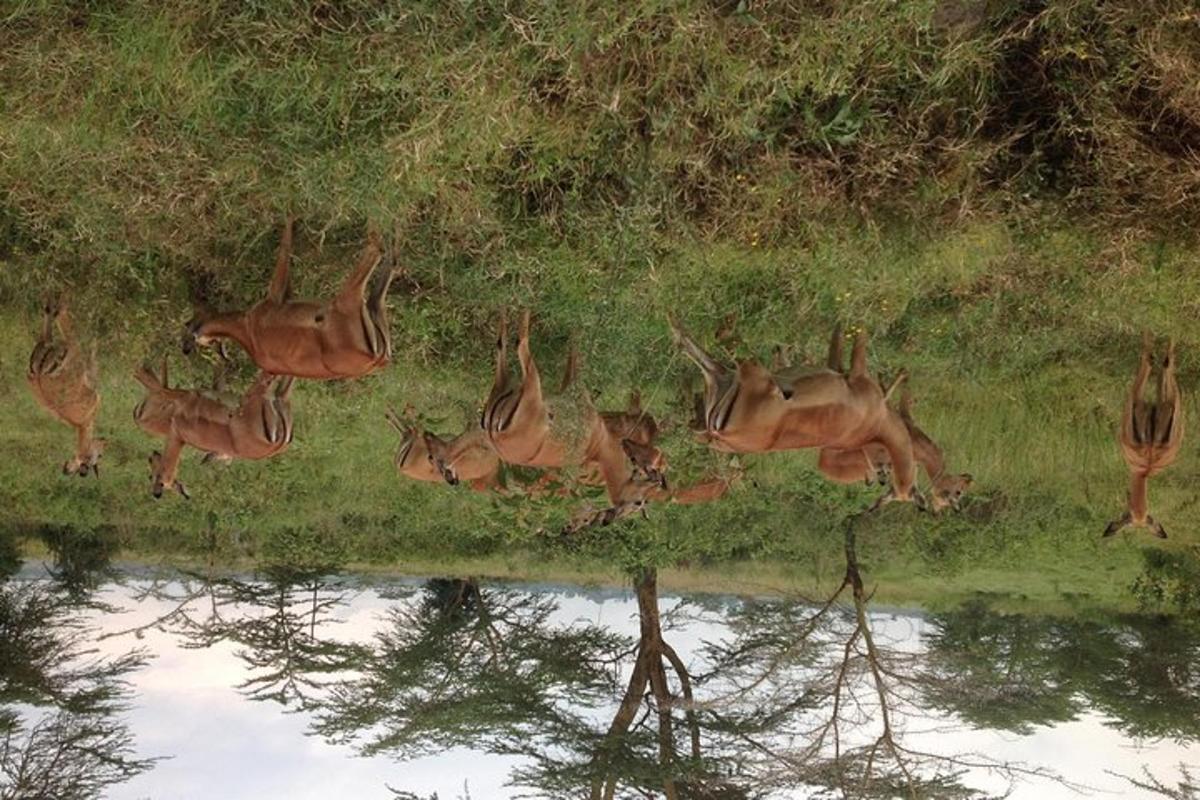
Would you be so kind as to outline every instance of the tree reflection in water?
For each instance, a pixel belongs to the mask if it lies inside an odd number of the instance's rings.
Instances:
[[[679,648],[675,620],[694,605],[661,612],[656,570],[645,567],[632,577],[639,616],[635,639],[590,622],[565,619],[554,593],[486,586],[474,579],[439,579],[385,595],[394,600],[372,641],[341,642],[335,623],[356,590],[326,567],[271,567],[250,579],[202,574],[138,583],[131,591],[169,604],[165,614],[115,635],[167,631],[189,648],[232,642],[253,675],[238,687],[252,699],[268,699],[310,712],[314,735],[403,761],[460,747],[519,758],[508,778],[517,791],[550,798],[748,798],[789,796],[803,786],[810,797],[980,797],[972,786],[987,773],[1010,783],[1034,778],[1066,783],[1047,768],[945,749],[961,746],[954,732],[982,728],[1024,733],[1099,709],[1126,735],[1194,741],[1197,733],[1197,632],[1181,624],[1136,615],[1108,620],[1031,618],[995,613],[980,603],[926,618],[924,641],[898,635],[883,616],[869,612],[870,593],[858,561],[853,519],[846,528],[843,580],[819,601],[737,603],[715,615],[730,634],[691,652]],[[1120,777],[1165,797],[1193,797],[1193,780],[1185,773],[1178,785],[1150,773]]]
[[[554,624],[555,601],[546,596],[483,588],[475,581],[430,581],[420,602],[396,606],[359,667],[362,677],[336,687],[317,715],[316,732],[336,742],[355,744],[362,752],[405,760],[458,746],[523,757],[509,782],[540,797],[609,799],[618,797],[715,798],[765,797],[798,787],[850,797],[969,797],[978,794],[961,782],[967,770],[984,769],[1005,775],[1054,778],[1049,771],[972,755],[928,753],[904,741],[911,722],[919,717],[914,703],[932,680],[916,653],[876,636],[867,612],[869,598],[860,574],[851,526],[847,534],[845,580],[821,603],[746,603],[733,617],[734,635],[727,641],[708,645],[694,666],[670,644],[671,627],[662,622],[655,569],[643,569],[634,579],[639,621],[637,642],[631,644],[592,624]]]
[[[384,626],[357,668],[362,677],[336,687],[317,716],[316,731],[337,742],[354,742],[367,754],[387,753],[403,759],[458,746],[469,746],[496,752],[514,752],[579,725],[585,711],[607,696],[612,683],[611,666],[629,648],[626,640],[595,625],[556,625],[550,620],[558,605],[552,596],[485,588],[473,580],[431,580],[424,585],[420,601],[398,604],[389,611]]]
[[[755,786],[766,792],[799,786],[815,787],[825,795],[858,798],[928,797],[951,798],[983,796],[964,782],[968,775],[989,773],[1009,781],[1037,778],[1067,783],[1046,767],[1002,761],[978,753],[934,750],[913,740],[929,741],[929,734],[938,734],[940,742],[953,742],[954,720],[934,719],[925,711],[929,692],[943,690],[944,676],[926,669],[925,653],[876,629],[869,613],[869,596],[857,557],[855,516],[847,524],[845,535],[845,573],[840,583],[821,601],[748,603],[730,619],[734,636],[705,648],[711,669],[701,682],[710,696],[701,706],[715,721],[713,730],[724,738],[729,758],[739,763]]]
[[[952,711],[979,727],[1029,733],[1037,726],[1075,720],[1086,710],[1101,712],[1106,722],[1131,737],[1189,742],[1200,738],[1200,628],[1184,619],[1127,614],[1104,619],[1031,617],[993,612],[981,601],[931,617],[935,629],[929,640],[926,701],[933,707]]]
[[[144,654],[136,651],[113,658],[102,657],[86,643],[94,632],[82,621],[85,608],[76,583],[11,580],[18,562],[5,556],[0,581],[0,799],[51,798],[58,800],[85,800],[102,796],[108,787],[123,782],[152,767],[155,760],[135,757],[133,737],[122,717],[129,700],[128,675],[145,664]],[[6,555],[12,550],[8,542],[3,549]]]
[[[153,579],[138,585],[132,599],[138,603],[151,599],[168,605],[170,610],[144,624],[108,633],[103,638],[143,634],[152,629],[174,634],[185,648],[206,648],[228,642],[237,646],[235,653],[252,672],[237,688],[252,699],[272,701],[299,709],[308,708],[338,674],[355,667],[364,650],[356,644],[338,641],[331,633],[338,623],[335,612],[347,603],[353,591],[340,581],[333,566],[294,566],[270,565],[249,578],[215,574],[211,567],[206,573],[181,573]]]

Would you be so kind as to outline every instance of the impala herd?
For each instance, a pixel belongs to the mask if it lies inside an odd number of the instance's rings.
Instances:
[[[189,496],[177,473],[185,445],[220,460],[269,458],[286,450],[294,437],[290,395],[294,379],[348,379],[366,375],[390,363],[391,346],[385,297],[398,271],[377,232],[369,231],[366,249],[335,297],[327,303],[292,300],[289,281],[294,221],[290,216],[284,226],[273,275],[265,298],[245,312],[197,315],[187,326],[181,346],[185,354],[205,346],[234,340],[260,369],[256,379],[240,399],[218,390],[170,388],[165,358],[158,375],[143,366],[134,375],[148,393],[133,411],[137,425],[166,444],[149,457],[154,498],[170,490]],[[824,367],[765,366],[751,359],[727,366],[707,352],[672,317],[668,320],[676,346],[701,369],[704,386],[692,425],[697,440],[722,453],[749,453],[816,448],[820,472],[832,481],[889,485],[871,509],[893,502],[910,502],[936,512],[958,508],[972,476],[947,472],[943,451],[914,421],[907,387],[893,406],[892,396],[908,376],[902,371],[885,389],[868,369],[866,333],[855,338],[848,370],[843,362],[841,329],[834,330]],[[548,395],[531,348],[531,316],[523,313],[517,338],[518,383],[508,368],[508,324],[502,313],[496,343],[494,380],[478,424],[449,439],[421,429],[410,413],[388,412],[386,419],[402,436],[393,461],[399,473],[413,480],[466,484],[479,491],[503,491],[499,478],[502,463],[547,471],[529,490],[546,490],[558,469],[577,469],[578,482],[603,485],[610,505],[600,511],[585,507],[567,524],[566,532],[609,523],[658,502],[697,503],[718,499],[729,489],[731,478],[711,478],[685,488],[669,486],[665,456],[656,444],[661,429],[634,392],[625,411],[599,411],[577,379],[578,359],[573,349],[557,392]],[[94,435],[99,401],[95,347],[85,356],[75,338],[64,298],[46,300],[40,335],[30,357],[27,379],[38,403],[76,431],[75,453],[63,466],[63,472],[98,476],[105,440]],[[1177,384],[1174,341],[1169,344],[1159,374],[1156,402],[1142,397],[1152,369],[1152,340],[1147,334],[1117,439],[1132,476],[1126,513],[1107,527],[1105,537],[1128,527],[1145,527],[1165,539],[1164,526],[1148,513],[1147,479],[1176,461],[1183,433],[1182,397]],[[928,502],[917,487],[917,467],[923,468],[931,488]]]

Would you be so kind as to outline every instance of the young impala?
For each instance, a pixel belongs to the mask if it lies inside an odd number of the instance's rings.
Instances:
[[[75,430],[76,442],[74,455],[63,464],[62,473],[86,476],[90,471],[99,478],[99,463],[106,441],[95,436],[95,423],[101,401],[97,389],[97,370],[94,346],[89,356],[84,355],[74,335],[68,311],[64,299],[48,299],[44,302],[41,333],[29,359],[27,379],[36,401],[54,416]],[[55,324],[63,337],[59,343],[54,338]]]
[[[247,311],[212,315],[199,315],[189,323],[183,339],[183,352],[190,353],[194,345],[206,345],[227,338],[239,343],[261,369],[270,374],[316,379],[355,378],[372,372],[389,363],[391,352],[385,297],[395,273],[389,256],[382,275],[368,291],[368,282],[383,259],[380,236],[373,230],[368,235],[368,246],[333,301],[324,303],[290,300],[289,275],[293,237],[293,218],[287,218],[277,256],[276,267],[266,297]]]
[[[1127,512],[1107,526],[1103,536],[1111,536],[1128,527],[1147,527],[1159,538],[1168,538],[1163,525],[1149,514],[1148,493],[1148,479],[1174,463],[1178,455],[1184,430],[1183,397],[1176,381],[1176,356],[1174,339],[1170,340],[1158,379],[1156,403],[1148,403],[1143,396],[1145,385],[1151,372],[1153,342],[1150,333],[1145,333],[1138,369],[1125,405],[1118,440],[1122,453],[1130,472]]]
[[[866,369],[866,334],[860,334],[855,342],[849,374],[826,368],[776,376],[754,360],[743,361],[735,368],[726,367],[698,346],[672,316],[670,322],[675,341],[703,372],[705,387],[700,439],[719,452],[749,453],[808,448],[859,449],[876,442],[888,452],[893,466],[892,488],[873,505],[872,509],[893,501],[924,502],[914,488],[915,472],[911,438],[901,418],[889,411],[884,391]]]
[[[189,497],[185,487],[177,478],[178,465],[184,446],[190,446],[222,460],[268,458],[285,450],[292,442],[293,428],[289,397],[293,382],[291,376],[276,376],[261,372],[237,406],[226,405],[203,391],[171,388],[168,383],[167,366],[164,358],[160,377],[142,367],[134,375],[147,390],[147,395],[134,409],[135,422],[146,432],[167,439],[163,453],[156,451],[150,456],[152,493],[158,499],[165,490],[176,489],[185,499]]]

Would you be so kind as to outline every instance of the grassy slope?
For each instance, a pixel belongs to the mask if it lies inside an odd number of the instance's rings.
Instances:
[[[868,562],[891,599],[928,601],[974,587],[1055,599],[1066,591],[1117,601],[1138,569],[1140,539],[1098,543],[1097,533],[1120,506],[1125,474],[1111,437],[1142,327],[1174,332],[1181,342],[1184,387],[1195,386],[1200,269],[1185,222],[1195,208],[1191,164],[1143,136],[1141,109],[1118,101],[1147,85],[1173,114],[1171,136],[1186,138],[1196,98],[1166,78],[1194,62],[1193,20],[1172,6],[1092,14],[1087,3],[1054,2],[1029,28],[1011,7],[952,31],[922,2],[802,11],[651,2],[566,11],[554,5],[436,5],[256,3],[235,6],[107,4],[74,11],[32,1],[13,6],[1,37],[0,204],[0,359],[6,428],[0,465],[0,502],[12,524],[106,525],[142,552],[199,552],[212,529],[226,552],[276,558],[314,550],[359,562],[450,561],[488,571],[528,571],[525,560],[546,558],[535,529],[562,521],[565,508],[491,499],[396,481],[382,411],[389,403],[439,411],[447,430],[468,420],[487,387],[493,321],[503,305],[536,308],[539,358],[554,375],[573,337],[585,355],[584,379],[607,406],[638,386],[656,415],[685,419],[680,385],[693,370],[671,351],[663,315],[675,309],[703,340],[733,313],[729,355],[769,357],[774,346],[816,361],[833,320],[868,324],[879,369],[910,368],[920,422],[979,483],[981,497],[963,517],[936,521],[892,508],[863,535]],[[398,227],[410,278],[392,293],[398,362],[385,373],[353,384],[299,386],[296,446],[272,463],[186,469],[195,500],[150,502],[143,459],[151,445],[128,419],[139,390],[128,376],[136,362],[173,351],[194,297],[225,307],[246,303],[262,292],[281,211],[290,206],[304,219],[295,275],[300,295],[326,295],[346,272],[367,219]],[[837,574],[841,520],[871,494],[821,483],[808,453],[748,459],[751,479],[718,506],[667,510],[531,569],[613,569],[645,558],[698,565],[755,559],[789,566],[745,569],[738,582],[797,585]],[[35,408],[19,377],[32,340],[34,298],[45,285],[73,286],[84,329],[103,340],[104,430],[112,439],[103,481],[85,483],[56,476],[69,436]],[[1178,549],[1196,546],[1197,461],[1189,444],[1179,464],[1154,482],[1152,498]],[[675,474],[695,476],[720,464],[675,435]],[[207,381],[207,367],[173,358],[181,382]],[[1024,86],[1030,47],[1050,86]],[[1059,105],[1046,111],[1013,104],[1014,94]],[[1128,46],[1122,24],[1142,30]]]

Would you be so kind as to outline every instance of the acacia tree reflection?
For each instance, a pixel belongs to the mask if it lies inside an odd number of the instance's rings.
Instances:
[[[115,577],[110,562],[120,547],[115,530],[106,526],[88,529],[82,529],[69,526],[43,526],[39,532],[40,538],[53,557],[47,567],[49,575],[75,604],[93,603],[94,594],[101,584]]]
[[[717,798],[764,797],[801,786],[851,797],[966,797],[975,794],[959,782],[963,771],[978,766],[1018,775],[1045,772],[971,757],[927,753],[905,744],[896,706],[909,710],[907,693],[920,689],[913,655],[877,638],[867,614],[868,599],[849,532],[844,582],[821,604],[753,603],[735,616],[736,636],[707,648],[700,676],[669,642],[671,628],[661,616],[655,569],[641,569],[634,581],[640,627],[634,646],[594,625],[554,625],[554,601],[548,596],[481,588],[475,581],[432,581],[424,587],[422,600],[396,606],[359,667],[362,677],[335,687],[316,717],[315,732],[337,742],[354,744],[365,754],[388,754],[402,760],[460,745],[524,757],[509,781],[536,791],[538,797],[611,799],[616,797]],[[851,601],[848,612],[837,604],[847,594]]]
[[[715,721],[713,733],[723,736],[728,757],[737,761],[760,789],[767,792],[803,785],[848,798],[938,797],[947,799],[980,795],[963,781],[968,773],[988,772],[1012,781],[1033,776],[1064,782],[1046,768],[1001,761],[979,754],[931,749],[914,741],[930,741],[922,734],[947,733],[944,721],[932,721],[923,710],[925,696],[943,677],[924,669],[922,653],[901,637],[887,635],[868,612],[870,599],[856,554],[856,516],[848,522],[845,534],[845,571],[841,582],[821,601],[747,603],[732,619],[733,636],[705,648],[712,668],[699,682],[710,696],[701,706]],[[944,734],[939,742],[954,741]]]
[[[129,699],[128,674],[144,664],[144,654],[134,651],[115,658],[102,657],[86,644],[92,632],[83,621],[79,601],[62,587],[42,581],[11,581],[13,563],[5,558],[6,573],[0,576],[0,798],[55,798],[59,800],[86,800],[101,796],[109,786],[121,783],[150,768],[154,760],[135,757],[132,735],[121,718]]]
[[[423,586],[419,601],[399,603],[389,610],[384,627],[357,666],[361,678],[336,686],[317,716],[315,730],[334,741],[354,743],[368,754],[388,753],[403,759],[459,745],[504,752],[516,741],[541,739],[549,731],[567,730],[576,723],[578,714],[604,695],[612,680],[608,667],[628,645],[622,638],[593,625],[555,625],[551,619],[558,606],[551,596],[481,587],[475,580],[430,580]]]
[[[1074,720],[1086,709],[1098,710],[1107,724],[1133,737],[1194,741],[1200,738],[1200,628],[1183,618],[1125,614],[1103,619],[1031,617],[996,612],[980,601],[954,611],[933,616],[927,663],[927,703],[957,713],[975,725],[1028,734],[1035,726]]]
[[[225,642],[237,645],[236,654],[252,672],[237,688],[252,699],[272,701],[299,709],[310,707],[339,673],[354,668],[364,651],[360,646],[338,640],[331,633],[338,623],[335,611],[346,604],[354,591],[338,579],[334,566],[267,566],[250,578],[216,574],[210,565],[208,572],[174,574],[135,585],[132,598],[139,604],[150,599],[167,604],[168,610],[144,624],[108,633],[103,638],[133,635],[140,637],[150,630],[159,630],[177,637],[184,648],[207,648]]]

